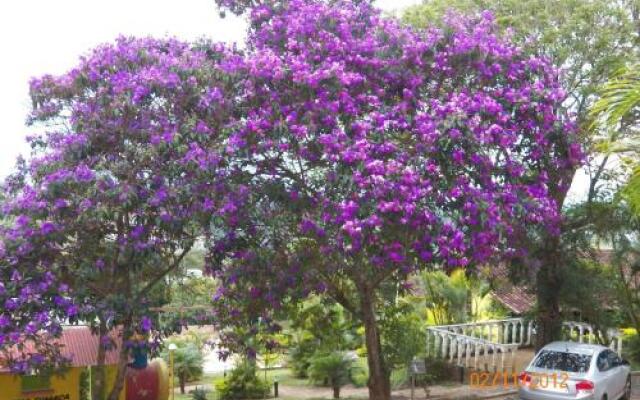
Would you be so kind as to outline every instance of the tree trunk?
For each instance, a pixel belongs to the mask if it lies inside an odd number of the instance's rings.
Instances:
[[[536,289],[538,310],[535,347],[537,351],[550,342],[560,339],[562,324],[562,316],[560,310],[560,295],[562,288],[562,282],[560,274],[560,270],[563,266],[562,257],[559,253],[560,245],[558,236],[547,238],[541,258],[541,266],[537,274],[536,285]]]
[[[97,354],[97,363],[96,367],[91,375],[92,384],[91,385],[91,394],[92,400],[104,400],[104,396],[106,387],[105,362],[106,358],[106,349],[102,343],[102,337],[108,334],[106,323],[101,320],[98,333],[99,336]]]
[[[375,306],[375,301],[373,291],[364,283],[360,288],[362,319],[365,329],[365,340],[367,352],[367,359],[369,370],[368,388],[370,400],[390,400],[390,379],[389,374],[385,366],[378,327],[376,319]]]
[[[180,390],[181,394],[185,394],[186,378],[186,374],[184,373],[180,373],[179,376],[179,382]]]
[[[339,399],[340,397],[340,386],[333,386],[333,398],[335,399]]]
[[[124,325],[122,333],[122,344],[120,348],[119,358],[118,360],[116,377],[107,400],[118,400],[121,393],[125,385],[126,374],[129,357],[129,350],[126,345],[126,341],[132,336],[132,331],[129,326]],[[129,322],[125,322],[127,325]]]
[[[537,351],[545,345],[560,338],[562,323],[562,317],[560,311],[560,295],[562,288],[561,271],[564,267],[561,237],[547,233],[542,239],[541,248],[537,249],[540,266],[536,278],[537,316],[536,338],[535,345]],[[554,200],[559,214],[564,221],[562,210],[569,189],[577,170],[577,166],[573,166],[556,172],[551,179],[550,194]],[[560,228],[561,232],[566,228],[561,223]],[[596,184],[592,181],[591,186]]]

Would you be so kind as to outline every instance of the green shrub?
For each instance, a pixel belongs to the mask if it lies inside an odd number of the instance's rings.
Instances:
[[[270,394],[271,385],[258,377],[255,364],[244,362],[235,367],[226,378],[220,379],[214,382],[215,388],[221,400],[248,399],[260,399],[265,397]]]
[[[82,400],[89,400],[90,398],[90,375],[88,371],[88,369],[84,369],[81,373],[80,375],[79,392],[79,399]]]
[[[208,400],[207,393],[208,395],[208,391],[204,389],[200,388],[196,388],[190,392],[192,400]]]
[[[349,382],[350,376],[350,371],[353,360],[340,351],[327,354],[314,356],[311,360],[308,372],[309,377],[312,382],[322,384],[327,384],[333,388],[333,392],[334,398],[339,398],[340,388],[344,385]]]
[[[368,368],[366,358],[361,357],[353,364],[355,364],[351,369],[351,381],[355,387],[363,387],[367,386],[368,376]]]
[[[429,385],[452,380],[451,379],[452,374],[451,367],[445,360],[436,358],[427,358],[425,362],[427,374],[424,376],[416,378],[419,380],[424,380],[424,383],[429,384]]]
[[[625,332],[625,335],[623,337],[623,349],[624,357],[634,364],[640,364],[640,334],[633,332]]]
[[[410,378],[409,374],[409,370],[406,366],[392,370],[390,377],[390,382],[392,389],[397,389],[403,386],[409,382]]]
[[[300,378],[308,378],[307,372],[310,365],[310,361],[315,353],[317,345],[314,340],[304,339],[299,341],[291,348],[289,356],[289,361],[288,365],[295,377]]]
[[[339,305],[321,298],[313,296],[290,312],[291,324],[288,330],[290,335],[290,353],[288,364],[295,376],[299,378],[306,378],[311,359],[317,354],[326,354],[336,351],[347,351],[357,348],[361,343],[363,336],[358,333],[359,322],[353,320],[351,316]]]
[[[386,365],[391,369],[398,369],[406,367],[414,357],[419,356],[424,346],[424,332],[422,322],[418,314],[415,312],[412,304],[404,299],[400,299],[394,304],[387,305],[382,313],[380,321],[380,328],[382,340],[382,349],[384,356]]]

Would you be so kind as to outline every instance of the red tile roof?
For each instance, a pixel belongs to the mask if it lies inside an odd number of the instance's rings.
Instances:
[[[485,269],[484,272],[485,277],[490,281],[493,288],[492,293],[494,299],[500,303],[516,315],[521,315],[532,310],[536,302],[536,296],[531,290],[530,286],[522,283],[518,284],[512,282],[511,277],[511,272],[507,263],[498,263]]]
[[[494,298],[503,305],[517,315],[521,315],[530,311],[531,311],[535,303],[536,299],[534,294],[530,293],[526,287],[510,285],[505,287],[501,287],[492,291]]]
[[[520,283],[512,283],[510,278],[511,272],[508,266],[504,263],[498,263],[485,270],[488,279],[492,282],[494,298],[514,313],[520,315],[532,310],[536,301],[536,297],[531,289],[535,283],[535,276],[530,276],[528,280],[520,279]],[[634,257],[630,257],[622,260],[622,273],[627,284],[633,288],[640,288],[640,273],[634,273]],[[599,263],[612,265],[616,256],[613,251],[604,249],[599,249],[584,255],[585,258],[589,258]],[[613,299],[603,299],[602,301],[616,307]]]
[[[97,365],[99,336],[93,334],[88,326],[64,326],[61,338],[54,340],[63,346],[61,350],[63,356],[70,358],[72,367],[80,367],[93,366]],[[122,343],[122,339],[116,330],[112,330],[109,335],[115,345],[105,353],[105,365],[112,365],[118,363],[119,349]],[[22,354],[33,352],[33,345],[30,343],[25,343],[25,348]],[[0,372],[5,372],[9,369],[0,367]],[[15,349],[16,354],[19,351]],[[2,360],[0,360],[0,365],[2,364]]]
[[[88,326],[70,326],[64,328],[60,343],[64,345],[62,352],[65,356],[71,358],[73,366],[93,366],[97,365],[97,361],[99,340],[99,336],[93,334]],[[107,351],[105,359],[105,364],[109,365],[118,363],[119,349],[122,341],[117,332],[112,330],[110,336],[115,344],[113,348]]]

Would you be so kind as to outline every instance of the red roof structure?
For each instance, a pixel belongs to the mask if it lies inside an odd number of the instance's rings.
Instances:
[[[99,336],[93,334],[88,326],[68,326],[63,329],[62,337],[58,340],[64,347],[62,351],[63,355],[70,358],[72,366],[76,367],[91,366],[97,365],[99,340]],[[122,342],[121,338],[116,331],[111,331],[110,336],[115,345],[105,353],[105,365],[117,364],[118,360],[120,347]]]
[[[528,279],[520,279],[520,283],[513,283],[510,278],[510,272],[508,266],[504,263],[499,263],[485,270],[485,275],[492,284],[493,289],[491,293],[496,301],[500,303],[516,315],[521,315],[532,311],[536,303],[536,297],[533,290],[535,277],[531,277]],[[631,288],[640,289],[640,273],[634,272],[634,259],[630,257],[621,261],[622,265],[618,264],[616,268],[620,268],[619,273]],[[615,254],[612,250],[602,249],[598,249],[590,253],[585,254],[584,257],[605,265],[616,265],[615,261]],[[609,304],[611,308],[616,308],[615,299],[603,298],[603,304]]]
[[[491,293],[494,299],[516,315],[522,315],[532,311],[536,303],[536,297],[530,285],[522,283],[516,284],[512,282],[508,265],[504,263],[499,263],[483,270],[484,276],[491,283],[492,289]]]
[[[500,287],[492,291],[494,298],[504,306],[517,315],[522,315],[532,310],[536,300],[535,295],[529,291],[527,287],[512,285]]]
[[[98,363],[98,357],[99,335],[94,335],[89,327],[80,325],[81,326],[64,326],[61,337],[54,341],[63,346],[61,350],[63,356],[71,359],[71,367],[79,367],[96,366]],[[105,358],[105,365],[112,365],[118,363],[119,350],[122,343],[122,339],[117,330],[112,330],[109,335],[114,345],[106,351]],[[24,352],[28,353],[34,349],[26,342]],[[0,367],[0,372],[7,372],[8,369]],[[1,365],[3,360],[0,360]]]

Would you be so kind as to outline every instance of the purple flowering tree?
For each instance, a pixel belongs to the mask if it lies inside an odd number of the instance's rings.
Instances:
[[[279,311],[312,293],[328,295],[361,320],[365,328],[371,400],[390,398],[390,368],[381,349],[381,332],[377,321],[384,301],[382,288],[394,286],[400,290],[408,275],[418,270],[438,266],[442,268],[472,267],[519,254],[516,239],[524,229],[557,230],[557,206],[549,194],[547,165],[561,170],[580,161],[571,122],[560,120],[556,111],[563,96],[555,70],[545,59],[526,56],[507,39],[498,35],[490,12],[471,20],[450,16],[442,30],[411,30],[381,16],[368,2],[291,0],[286,2],[221,2],[233,12],[249,11],[251,26],[245,65],[247,75],[242,94],[247,104],[246,118],[229,139],[230,149],[249,158],[253,175],[245,221],[211,241],[209,269],[223,283],[215,299],[221,328],[248,323],[248,333],[259,331],[255,320],[274,323]],[[236,329],[227,333],[230,341],[243,340]],[[249,339],[243,345],[253,352]]]
[[[67,75],[37,79],[32,83],[33,123],[43,126],[43,134],[32,138],[34,154],[7,183],[3,210],[10,220],[1,230],[0,297],[5,311],[0,314],[0,349],[8,354],[15,344],[36,343],[36,352],[12,363],[17,370],[64,362],[49,345],[65,319],[92,321],[103,338],[110,327],[122,326],[124,338],[154,330],[148,315],[149,294],[174,269],[199,237],[208,245],[207,269],[222,282],[214,302],[217,321],[231,350],[234,342],[251,354],[255,349],[245,337],[276,330],[278,313],[313,293],[331,297],[364,323],[367,349],[370,399],[390,398],[390,368],[381,347],[379,319],[386,288],[401,290],[409,274],[424,268],[471,267],[519,254],[517,239],[523,230],[557,230],[557,207],[549,192],[547,166],[561,170],[579,161],[570,121],[561,120],[556,112],[563,96],[554,68],[544,59],[526,56],[497,32],[489,12],[471,20],[450,16],[443,29],[412,30],[383,17],[369,2],[293,0],[284,2],[222,2],[234,13],[248,12],[251,26],[244,54],[205,44],[193,46],[173,40],[123,39],[95,50]],[[120,392],[130,346],[123,346],[116,384],[108,398],[114,400]]]
[[[155,330],[148,311],[154,288],[176,269],[197,238],[202,224],[214,216],[222,221],[237,218],[225,205],[233,191],[230,187],[236,167],[226,155],[222,138],[235,107],[228,94],[234,92],[235,80],[226,70],[232,67],[234,55],[221,46],[204,43],[192,45],[173,40],[119,38],[114,44],[101,46],[82,59],[77,67],[60,77],[47,76],[31,81],[32,112],[29,121],[43,132],[30,139],[34,153],[5,184],[7,195],[2,208],[9,221],[0,232],[0,305],[0,348],[13,369],[20,371],[58,366],[64,363],[51,339],[61,334],[61,323],[81,320],[92,325],[102,339],[98,357],[103,363],[111,329],[119,328],[123,340],[115,385],[105,389],[103,373],[93,385],[97,397],[106,389],[110,400],[116,399],[122,389],[129,355],[136,344],[130,338],[137,333],[149,338]]]

